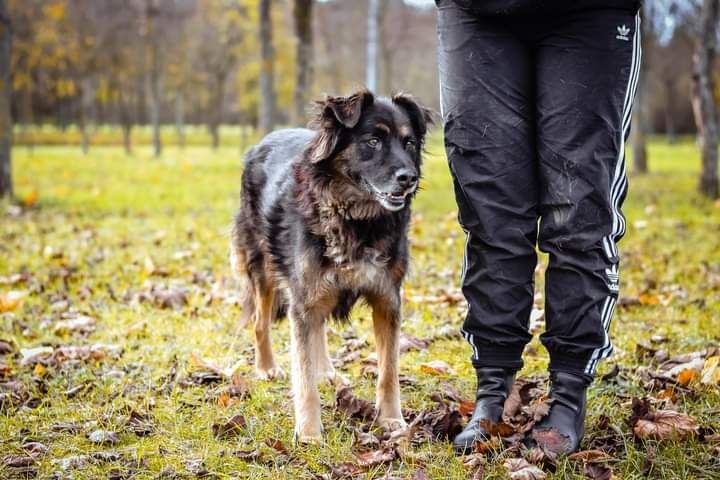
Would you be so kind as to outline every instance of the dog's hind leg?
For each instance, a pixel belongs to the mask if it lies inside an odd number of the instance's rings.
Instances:
[[[322,317],[300,309],[295,305],[291,304],[289,314],[291,325],[291,346],[292,380],[295,417],[295,438],[302,443],[316,443],[320,441],[322,432],[320,398],[317,386],[318,352],[323,339],[321,328],[324,321]]]
[[[401,412],[399,377],[398,367],[399,359],[400,309],[400,300],[399,295],[393,295],[392,299],[382,298],[372,299],[370,303],[373,309],[373,323],[378,359],[377,399],[378,423],[385,428],[392,429],[402,428],[406,425]]]
[[[275,293],[272,288],[263,288],[259,285],[255,285],[255,320],[254,324],[255,338],[255,369],[257,377],[265,380],[277,378],[283,378],[285,375],[282,369],[276,366],[271,346],[270,331],[270,326],[275,314],[274,301]]]

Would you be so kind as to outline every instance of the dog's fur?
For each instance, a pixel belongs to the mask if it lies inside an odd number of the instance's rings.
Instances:
[[[397,362],[401,304],[400,287],[408,265],[407,231],[410,218],[410,202],[417,189],[423,142],[431,114],[408,95],[400,94],[390,98],[377,98],[366,90],[347,97],[329,97],[318,103],[318,111],[310,129],[291,129],[272,132],[247,153],[241,192],[241,205],[234,222],[231,257],[234,270],[248,287],[243,309],[244,321],[255,320],[255,369],[260,378],[272,378],[284,374],[274,361],[269,334],[270,321],[286,312],[290,318],[292,335],[291,355],[296,437],[302,441],[316,441],[321,435],[320,402],[316,381],[323,376],[335,376],[327,350],[325,323],[331,317],[346,321],[354,304],[363,297],[372,308],[379,367],[377,402],[380,424],[391,428],[404,425],[400,404]]]

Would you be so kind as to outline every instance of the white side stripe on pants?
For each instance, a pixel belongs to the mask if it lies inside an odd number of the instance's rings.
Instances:
[[[613,176],[610,186],[610,195],[613,218],[611,234],[603,238],[603,248],[608,259],[617,261],[618,253],[616,241],[625,234],[626,221],[620,211],[619,204],[626,191],[628,185],[625,164],[625,143],[628,137],[633,103],[638,83],[642,53],[640,37],[640,16],[638,11],[635,20],[635,31],[633,37],[632,63],[624,99],[622,121],[622,129],[620,133],[620,146]],[[606,358],[612,353],[613,348],[608,332],[617,301],[611,292],[605,300],[601,312],[601,319],[605,333],[605,339],[602,347],[595,349],[585,369],[585,373],[593,375],[600,360]]]
[[[461,279],[461,285],[464,285],[465,281],[465,277],[467,272],[468,262],[468,246],[470,242],[470,233],[468,230],[464,230],[466,235],[464,247],[464,253],[462,266]],[[473,358],[477,361],[479,356],[476,344],[475,345],[474,335],[469,333],[463,328],[461,328],[461,333],[469,344],[473,347]],[[468,315],[471,307],[468,300],[467,304],[468,308]]]

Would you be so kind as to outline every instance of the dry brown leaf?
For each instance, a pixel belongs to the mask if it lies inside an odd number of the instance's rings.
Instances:
[[[233,452],[233,456],[247,462],[256,462],[262,457],[262,453],[257,449],[252,450],[238,450]]]
[[[393,446],[386,445],[381,448],[376,450],[355,454],[359,466],[366,468],[368,468],[392,462],[394,460],[399,457],[397,451]]]
[[[247,424],[245,418],[241,414],[237,414],[224,423],[220,424],[216,423],[212,425],[212,430],[215,436],[219,438],[227,438],[239,434],[246,428]]]
[[[567,457],[571,460],[582,461],[592,461],[607,460],[611,458],[609,455],[601,450],[584,450],[573,453]]]
[[[515,480],[543,480],[546,478],[546,474],[539,468],[529,463],[524,458],[513,458],[509,459],[506,459],[503,465],[508,471],[510,479]]]
[[[416,350],[421,351],[427,349],[431,342],[431,340],[427,339],[422,339],[405,333],[401,333],[399,340],[399,351],[401,354],[407,352],[411,350]]]
[[[96,321],[94,318],[86,315],[77,315],[55,323],[53,330],[55,334],[60,334],[74,332],[80,332],[87,333],[91,332],[95,329]]]
[[[686,368],[681,371],[680,372],[677,377],[677,380],[680,385],[685,386],[689,385],[692,382],[698,379],[700,375],[699,372],[693,369]]]
[[[586,477],[592,480],[611,480],[613,477],[613,473],[611,467],[607,465],[602,463],[588,462],[583,465],[583,472]]]
[[[641,439],[648,439],[663,440],[675,438],[680,439],[685,439],[693,436],[698,433],[699,427],[695,419],[683,413],[671,410],[660,410],[655,412],[650,412],[642,418],[639,418],[633,427],[633,431],[636,436]]]
[[[274,438],[266,438],[265,441],[266,445],[278,452],[286,455],[290,453],[287,448],[281,440]]]
[[[336,409],[351,418],[355,418],[363,420],[370,420],[374,419],[376,415],[376,411],[373,405],[369,402],[355,396],[351,387],[347,386],[341,386],[336,392]]]
[[[425,373],[436,375],[445,374],[453,374],[454,372],[448,363],[444,361],[440,360],[433,360],[433,361],[422,363],[420,365],[420,370]]]
[[[22,303],[24,299],[27,295],[27,293],[23,291],[12,290],[8,292],[0,294],[0,313],[4,313],[8,312],[13,311],[19,307]]]

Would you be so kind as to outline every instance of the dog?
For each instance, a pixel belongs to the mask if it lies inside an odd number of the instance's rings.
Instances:
[[[409,265],[408,228],[411,216],[410,206],[418,188],[424,139],[432,119],[431,112],[406,93],[387,98],[379,97],[364,89],[348,96],[329,97],[316,103],[316,112],[307,129],[284,129],[268,134],[246,154],[240,197],[241,204],[233,223],[231,261],[234,272],[247,286],[242,308],[245,322],[255,321],[255,372],[261,380],[284,376],[274,359],[269,334],[270,322],[286,313],[291,325],[291,377],[294,400],[295,438],[301,442],[318,442],[322,434],[320,397],[316,386],[319,379],[336,375],[327,350],[325,323],[332,318],[345,322],[354,304],[362,298],[371,307],[378,358],[377,407],[379,424],[389,429],[403,427],[398,376],[398,341],[401,319],[401,285]]]

